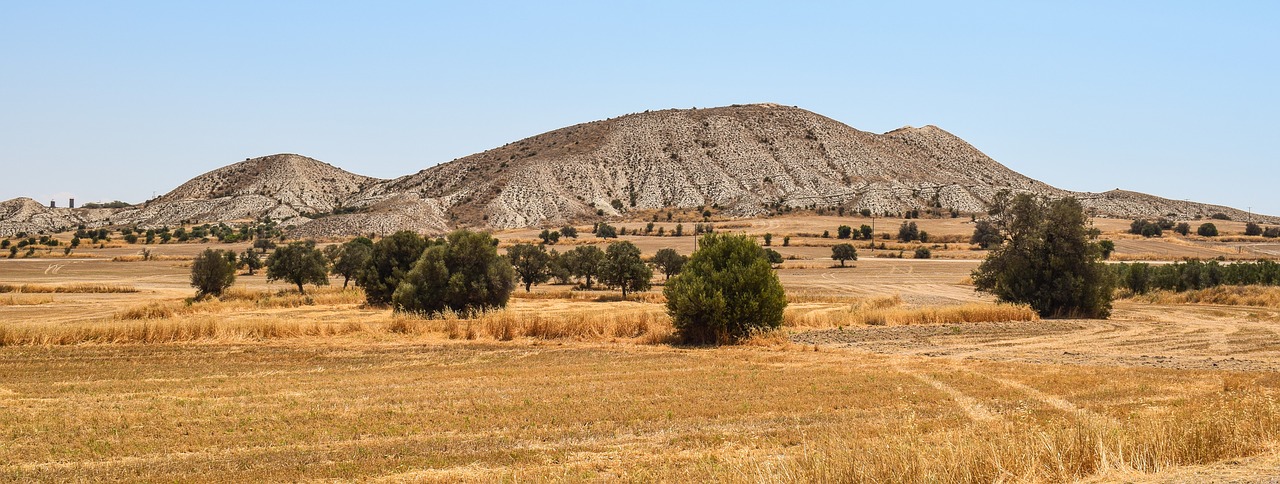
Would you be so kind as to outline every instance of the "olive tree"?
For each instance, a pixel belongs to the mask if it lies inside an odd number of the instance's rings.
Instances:
[[[341,245],[332,247],[338,247],[330,257],[333,261],[331,273],[343,277],[343,289],[347,288],[350,279],[356,278],[370,266],[373,250],[373,243],[370,239],[363,237],[358,237]]]
[[[649,289],[651,285],[652,271],[642,259],[640,250],[632,243],[628,241],[611,243],[606,250],[604,258],[600,265],[599,280],[607,286],[620,288],[624,299],[629,291],[641,291]]]
[[[356,284],[365,290],[367,303],[374,306],[384,306],[389,304],[401,280],[412,268],[429,243],[416,233],[411,231],[400,231],[373,244],[369,262],[365,269],[356,276]]]
[[[193,259],[191,269],[191,285],[197,289],[196,298],[199,299],[208,296],[220,296],[224,290],[232,285],[235,279],[235,267],[233,262],[229,261],[223,250],[207,249]],[[12,249],[16,252],[16,246]]]
[[[316,249],[314,241],[309,241],[302,242],[292,242],[284,246],[279,247],[266,259],[267,281],[283,280],[296,285],[300,293],[305,294],[304,284],[310,284],[319,286],[328,285],[328,268],[327,259],[320,250]]]
[[[508,248],[507,254],[512,264],[516,274],[524,285],[526,292],[531,292],[531,285],[547,282],[551,276],[550,268],[551,256],[542,245],[534,245],[526,243],[521,243]]]
[[[832,258],[840,262],[841,267],[845,267],[845,262],[849,260],[857,260],[857,251],[851,244],[845,243],[839,244],[832,247]]]
[[[515,286],[515,273],[509,260],[497,254],[496,241],[490,234],[459,230],[448,235],[441,243],[433,244],[425,250],[399,282],[390,300],[397,311],[426,314],[447,310],[463,313],[492,308],[505,307]]]
[[[656,252],[652,260],[655,265],[664,275],[667,280],[674,276],[679,274],[683,267],[688,262],[688,257],[680,254],[673,249],[669,248],[664,248]]]
[[[706,236],[700,239],[700,249],[692,255],[682,271],[668,282],[664,290],[667,301],[667,310],[671,317],[679,339],[686,344],[732,344],[761,331],[772,330],[781,327],[783,310],[787,304],[783,288],[763,249],[746,235],[719,234]]]

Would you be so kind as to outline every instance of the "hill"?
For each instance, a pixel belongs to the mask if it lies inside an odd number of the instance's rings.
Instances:
[[[1226,207],[1172,200],[1119,190],[1099,194],[1068,192],[1022,175],[995,161],[960,138],[936,126],[906,127],[881,134],[865,132],[807,110],[770,103],[702,109],[673,109],[633,114],[554,130],[389,181],[357,175],[304,156],[283,154],[251,159],[206,173],[139,207],[108,211],[52,209],[60,218],[34,216],[4,217],[0,229],[49,230],[54,222],[154,226],[253,219],[268,216],[292,226],[300,237],[384,233],[405,229],[437,233],[461,226],[498,229],[545,226],[610,219],[647,209],[713,207],[731,216],[759,215],[787,208],[841,207],[881,214],[930,209],[982,212],[997,191],[1029,192],[1051,197],[1076,196],[1097,216],[1203,218],[1219,212],[1240,220],[1248,214]]]

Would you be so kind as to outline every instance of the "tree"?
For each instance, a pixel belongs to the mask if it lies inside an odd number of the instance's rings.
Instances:
[[[550,262],[548,267],[548,271],[553,279],[559,284],[570,284],[574,276],[571,268],[569,264],[570,258],[563,254],[558,253],[555,249],[550,250]]]
[[[1158,222],[1154,222],[1143,219],[1137,219],[1132,221],[1129,232],[1132,234],[1139,235],[1149,238],[1154,237],[1162,237],[1163,226]]]
[[[840,225],[837,229],[837,239],[847,239],[851,238],[852,230],[851,226],[844,225]]]
[[[679,237],[683,235],[683,225],[678,223],[675,228],[674,231],[674,236]]]
[[[787,303],[784,291],[762,248],[746,235],[721,234],[703,237],[700,241],[700,249],[694,253],[682,272],[670,280],[663,291],[667,299],[667,308],[679,339],[686,344],[733,344],[758,332],[777,329],[781,326],[783,311]]]
[[[525,286],[526,292],[530,292],[532,284],[539,284],[547,281],[551,278],[550,268],[551,258],[544,246],[521,243],[509,248],[507,254],[514,268],[515,272]]]
[[[931,250],[926,247],[917,247],[914,252],[914,259],[931,259]]]
[[[200,299],[209,296],[220,296],[224,290],[232,285],[235,279],[235,267],[224,254],[222,250],[207,249],[195,257],[192,262],[191,277],[191,285],[197,289],[196,298]]]
[[[262,268],[264,264],[259,254],[250,248],[245,250],[239,257],[239,265],[245,266],[247,270],[247,275],[254,275],[257,270]]]
[[[595,234],[599,238],[617,238],[618,234],[616,228],[606,223],[602,223],[598,224]]]
[[[841,268],[845,266],[845,261],[852,260],[857,260],[857,256],[856,249],[851,244],[845,243],[839,244],[832,247],[832,259],[840,261]]]
[[[664,273],[665,278],[669,280],[673,276],[679,274],[683,267],[688,262],[688,257],[680,254],[673,249],[669,248],[664,248],[656,252],[653,258],[654,263],[660,271]]]
[[[268,281],[282,280],[296,285],[300,293],[305,294],[304,284],[311,284],[319,286],[328,285],[328,267],[327,260],[321,251],[315,248],[315,242],[309,240],[302,242],[293,242],[278,248],[268,257],[266,264]]]
[[[445,240],[427,248],[400,281],[392,297],[393,307],[398,311],[422,314],[430,314],[448,309],[460,313],[468,313],[484,309],[505,307],[515,286],[515,272],[509,260],[498,255],[494,238],[488,234],[459,229],[448,235]]]
[[[1260,236],[1264,233],[1262,227],[1255,223],[1250,222],[1246,224],[1244,235],[1249,236]]]
[[[331,273],[343,277],[343,289],[347,288],[350,279],[356,279],[369,268],[372,258],[374,243],[366,237],[358,237],[339,246],[330,246],[339,248],[334,255]]]
[[[559,241],[561,235],[559,231],[554,231],[547,229],[543,229],[539,235],[539,237],[543,242],[544,244],[553,245]]]
[[[867,240],[871,240],[873,237],[873,227],[864,224],[860,226],[859,230],[861,234],[861,238]]]
[[[1189,224],[1185,222],[1181,222],[1176,225],[1173,230],[1174,232],[1179,234],[1185,236],[1189,235],[1191,229]]]
[[[977,289],[994,294],[1001,301],[1030,305],[1043,317],[1083,317],[1106,318],[1110,314],[1113,284],[1109,271],[1101,261],[1101,247],[1090,240],[1088,220],[1080,203],[1073,198],[1049,201],[1021,193],[1008,201],[1008,207],[1000,207],[1007,227],[1008,242],[991,253],[973,275]]]
[[[412,231],[400,231],[373,244],[369,265],[356,276],[356,284],[365,290],[367,303],[374,306],[384,306],[390,304],[393,295],[402,278],[409,272],[428,246],[428,242]]]
[[[976,244],[984,250],[989,249],[994,246],[997,246],[1003,242],[1003,236],[1000,230],[995,224],[988,220],[980,220],[975,223],[974,233],[971,238],[971,243]]]
[[[783,246],[785,247],[789,247],[790,245],[791,236],[787,235],[789,236],[784,236],[783,241]]]
[[[1204,237],[1215,237],[1219,234],[1216,226],[1212,223],[1205,223],[1197,228],[1197,234]]]
[[[784,260],[783,256],[778,252],[770,248],[765,249],[766,258],[770,263],[771,265],[782,264]]]
[[[599,280],[609,287],[617,287],[621,289],[624,299],[629,291],[641,291],[649,289],[653,271],[642,260],[640,250],[632,243],[628,241],[611,243],[606,250],[604,259],[600,265]]]
[[[572,238],[577,239],[578,235],[577,228],[570,226],[565,226],[560,229],[561,236],[568,238]]]
[[[771,246],[772,239],[773,237],[771,233],[767,233],[763,235],[764,244],[765,248]]]
[[[1115,250],[1115,243],[1110,240],[1103,240],[1098,242],[1099,247],[1101,250],[1101,258],[1104,260],[1108,260]]]
[[[605,253],[599,248],[593,245],[588,245],[584,246],[579,246],[565,253],[563,257],[569,258],[566,264],[574,276],[585,278],[585,286],[588,290],[592,288],[592,279],[596,277],[600,274],[600,266],[605,257]]]
[[[914,222],[903,222],[898,231],[898,240],[904,242],[908,242],[920,239],[920,233],[917,224]]]

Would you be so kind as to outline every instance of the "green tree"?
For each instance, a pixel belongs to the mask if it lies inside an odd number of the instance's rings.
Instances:
[[[1101,253],[1100,255],[1103,260],[1108,260],[1115,250],[1115,243],[1110,240],[1102,240],[1098,242]]]
[[[617,229],[613,226],[603,222],[598,224],[596,231],[596,236],[599,238],[617,238],[618,236]]]
[[[919,240],[920,236],[920,232],[916,223],[914,222],[906,222],[904,221],[900,227],[898,233],[898,240],[904,242],[909,242],[915,240]]]
[[[988,220],[980,220],[975,223],[975,227],[970,242],[977,245],[985,250],[1000,245],[1003,241],[1003,236],[999,228],[992,222]]]
[[[530,292],[532,284],[540,284],[548,281],[551,277],[550,268],[551,258],[544,246],[521,243],[508,248],[507,255],[514,268],[516,275],[524,285],[526,292]]]
[[[1203,223],[1197,230],[1197,234],[1204,237],[1216,237],[1219,233],[1217,227],[1212,223]]]
[[[845,243],[839,244],[832,247],[832,258],[840,262],[841,267],[845,267],[845,262],[849,260],[857,260],[857,253],[855,248],[851,244]]]
[[[1261,236],[1264,232],[1261,226],[1252,222],[1246,224],[1244,235],[1249,236]]]
[[[641,291],[649,289],[651,285],[652,271],[642,259],[640,250],[632,243],[628,241],[611,243],[606,250],[604,259],[600,265],[599,280],[607,286],[620,288],[624,299],[629,291]]]
[[[773,237],[771,233],[765,233],[763,236],[764,246],[767,247],[771,246],[772,239]]]
[[[782,264],[784,260],[783,256],[778,252],[770,248],[765,249],[766,258],[770,263],[771,265]]]
[[[366,237],[358,237],[339,246],[330,246],[339,248],[331,259],[333,261],[331,273],[343,277],[343,289],[347,288],[349,281],[358,278],[360,274],[369,268],[372,258],[374,243]]]
[[[864,224],[860,226],[859,230],[861,234],[861,238],[865,240],[871,240],[873,237],[873,230],[871,226]]]
[[[314,241],[293,242],[276,249],[266,260],[267,276],[268,281],[282,280],[296,285],[300,293],[305,294],[304,284],[310,284],[319,286],[328,285],[328,261],[320,250],[316,249]]]
[[[412,231],[401,231],[374,243],[369,263],[365,270],[360,272],[356,278],[356,284],[365,290],[367,303],[376,306],[384,306],[390,304],[393,295],[402,278],[409,272],[428,246],[428,242]]]
[[[700,241],[700,249],[694,253],[682,272],[670,280],[664,290],[667,301],[667,310],[671,317],[679,339],[686,344],[733,344],[757,332],[776,329],[781,326],[783,310],[787,304],[784,291],[762,248],[745,235],[720,234],[703,237]]]
[[[1191,229],[1189,224],[1185,222],[1181,222],[1176,225],[1173,230],[1174,232],[1179,234],[1185,236],[1189,235]]]
[[[556,244],[559,240],[561,236],[560,232],[547,229],[543,229],[539,235],[539,237],[543,242],[545,244],[552,245]]]
[[[573,273],[569,264],[571,259],[553,249],[550,252],[550,262],[548,268],[550,275],[558,284],[568,284],[572,283],[573,277]]]
[[[235,279],[235,265],[224,255],[222,250],[207,249],[193,259],[191,269],[191,285],[197,289],[196,298],[200,299],[209,296],[220,296],[224,290],[232,285]]]
[[[597,278],[600,273],[600,267],[605,257],[605,253],[599,248],[593,245],[578,246],[567,252],[562,256],[567,258],[566,264],[574,276],[583,277],[585,281],[585,287],[591,290],[593,278]]]
[[[664,248],[656,252],[653,258],[653,262],[660,271],[664,273],[665,278],[669,280],[673,276],[679,274],[683,267],[688,262],[688,257],[680,254],[672,248]]]
[[[251,249],[246,249],[239,258],[239,264],[247,268],[247,275],[254,275],[256,271],[263,267],[263,262],[259,254],[255,251]]]
[[[393,307],[398,311],[422,314],[429,314],[449,309],[462,314],[490,308],[505,307],[515,286],[515,272],[509,260],[498,255],[494,238],[488,234],[459,229],[449,235],[442,243],[434,244],[427,248],[400,281],[392,297]]]
[[[577,228],[570,226],[566,226],[561,228],[559,232],[563,237],[568,238],[572,238],[577,239],[578,235]]]
[[[1001,211],[1007,223],[1008,242],[992,252],[974,274],[974,282],[978,289],[995,295],[1002,301],[1029,305],[1045,317],[1082,317],[1105,318],[1110,314],[1113,283],[1108,270],[1100,260],[1102,250],[1099,244],[1091,241],[1088,220],[1080,203],[1072,197],[1051,201],[1036,198],[1028,194],[1018,194]]]
[[[840,225],[837,229],[837,239],[847,239],[851,238],[852,234],[852,228],[847,225]]]
[[[932,255],[930,249],[926,247],[917,247],[914,252],[914,259],[930,259]]]
[[[790,245],[791,236],[784,236],[783,241],[783,246],[785,247],[789,247]]]

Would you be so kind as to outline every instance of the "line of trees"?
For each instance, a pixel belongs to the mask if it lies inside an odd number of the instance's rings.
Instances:
[[[1280,285],[1280,263],[1267,260],[1222,264],[1217,261],[1191,261],[1159,265],[1143,263],[1123,263],[1111,265],[1111,270],[1120,288],[1125,289],[1134,294],[1144,294],[1152,291],[1163,290],[1179,292],[1206,289],[1222,285],[1262,285],[1275,286]]]

